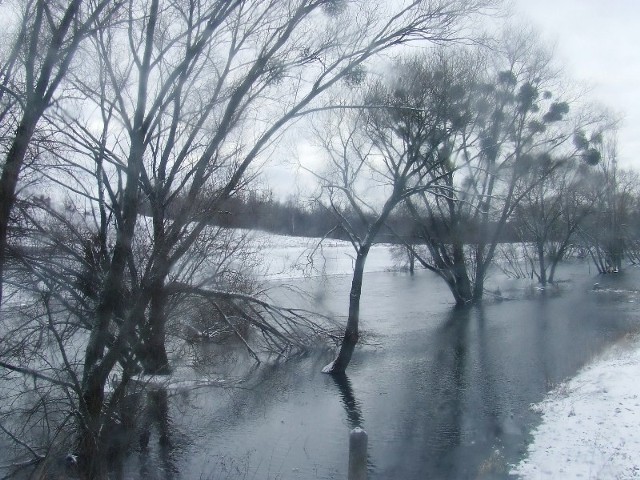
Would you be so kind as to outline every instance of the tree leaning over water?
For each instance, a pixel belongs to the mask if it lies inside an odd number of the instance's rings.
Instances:
[[[336,217],[339,229],[346,234],[356,254],[349,298],[348,316],[344,335],[336,359],[323,369],[325,373],[342,374],[348,365],[359,338],[360,301],[366,261],[371,248],[396,207],[408,198],[428,191],[439,178],[437,174],[427,179],[447,158],[442,155],[441,146],[438,142],[422,145],[412,145],[413,138],[407,125],[398,126],[389,121],[387,109],[393,110],[395,85],[379,82],[372,85],[365,93],[364,105],[371,105],[360,111],[344,111],[339,114],[333,114],[322,130],[316,129],[316,135],[327,158],[328,172],[313,172],[320,180],[322,192],[319,199]],[[411,132],[416,135],[432,138],[442,128],[449,128],[445,119],[450,113],[437,96],[425,93],[424,102],[411,106],[412,117],[420,124],[419,133]],[[401,99],[396,108],[405,109],[405,102]],[[419,81],[418,77],[412,77],[412,81]]]
[[[331,165],[326,173],[315,172],[319,178],[322,191],[320,198],[335,215],[341,228],[348,236],[356,252],[345,333],[337,358],[323,369],[325,373],[339,374],[344,372],[349,363],[359,336],[359,311],[365,264],[370,250],[383,227],[389,228],[389,220],[392,213],[399,205],[414,198],[442,194],[443,188],[441,184],[450,174],[453,139],[460,134],[468,111],[469,97],[463,94],[462,84],[472,73],[473,68],[449,70],[443,67],[452,59],[442,50],[397,62],[391,78],[374,83],[365,91],[361,110],[356,113],[349,111],[334,115],[336,124],[317,135]]]

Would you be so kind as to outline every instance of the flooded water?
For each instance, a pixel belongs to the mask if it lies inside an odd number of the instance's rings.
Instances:
[[[516,462],[524,453],[531,428],[540,420],[528,407],[622,336],[639,328],[638,310],[640,273],[634,270],[604,278],[590,275],[586,262],[566,267],[558,276],[565,279],[560,292],[528,290],[518,283],[496,278],[505,301],[486,301],[483,306],[465,310],[455,310],[445,285],[431,274],[367,273],[362,296],[362,323],[368,345],[356,351],[346,377],[336,379],[319,372],[332,357],[329,352],[318,354],[276,365],[263,366],[242,387],[209,387],[170,394],[163,406],[163,415],[150,427],[148,447],[130,455],[121,473],[124,478],[237,479],[346,479],[348,431],[358,425],[369,433],[369,470],[371,479],[508,478],[508,464]],[[296,281],[296,285],[314,294],[315,307],[339,316],[346,312],[350,277],[340,276]]]

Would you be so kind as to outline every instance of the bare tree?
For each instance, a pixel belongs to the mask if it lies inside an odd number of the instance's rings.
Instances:
[[[544,179],[531,179],[535,186],[522,199],[516,209],[512,225],[520,238],[525,261],[531,266],[531,274],[536,277],[540,284],[553,283],[557,266],[568,254],[574,242],[578,240],[577,235],[585,220],[593,214],[598,195],[596,178],[589,169],[589,166],[577,159],[567,159],[551,173],[543,173]],[[534,176],[541,175],[537,170],[530,172]]]
[[[467,83],[458,83],[458,94],[467,98],[459,133],[449,139],[451,156],[435,195],[422,195],[408,200],[408,205],[422,229],[422,237],[428,248],[429,258],[418,257],[422,264],[434,270],[445,279],[458,305],[480,300],[484,291],[484,280],[491,265],[499,242],[503,240],[507,225],[521,199],[559,165],[558,159],[564,158],[573,133],[572,124],[566,120],[570,104],[555,99],[551,91],[556,81],[556,75],[550,66],[551,58],[543,51],[537,49],[535,42],[529,35],[507,37],[501,45],[502,50],[492,50],[490,59],[484,56],[486,52],[477,52],[468,58],[474,59],[467,69],[475,73]],[[528,174],[533,170],[540,172],[535,181]],[[458,76],[448,73],[454,80]]]
[[[580,229],[580,235],[582,243],[589,253],[600,274],[617,272],[621,271],[626,247],[633,245],[631,227],[631,211],[637,197],[637,177],[634,173],[619,169],[617,164],[618,160],[617,144],[614,129],[589,140],[590,145],[594,143],[602,153],[598,171],[594,175],[594,182],[598,187],[593,191],[595,212],[589,216]],[[582,143],[588,141],[582,136],[577,140]]]
[[[317,132],[330,165],[329,175],[319,175],[327,207],[334,212],[341,228],[346,233],[354,248],[356,256],[350,294],[348,319],[340,350],[335,360],[324,368],[325,373],[339,374],[345,372],[359,337],[359,311],[365,264],[370,250],[383,227],[387,227],[391,213],[398,205],[414,196],[424,195],[442,180],[450,154],[447,143],[457,126],[459,106],[442,93],[449,88],[446,78],[441,78],[419,59],[412,59],[398,65],[399,75],[387,82],[379,82],[371,86],[365,95],[364,105],[370,106],[362,112],[344,111],[322,132]]]
[[[0,366],[2,370],[2,402],[13,407],[0,411],[0,426],[13,445],[16,453],[12,468],[21,469],[37,464],[42,471],[55,468],[68,452],[76,452],[80,468],[103,461],[106,451],[120,453],[135,442],[135,414],[126,406],[132,395],[145,391],[145,379],[134,375],[138,370],[139,333],[129,338],[106,384],[113,391],[105,393],[105,402],[98,419],[100,429],[95,459],[85,457],[86,453],[78,450],[78,431],[83,436],[88,420],[83,398],[82,380],[86,345],[94,326],[95,294],[100,287],[100,279],[88,274],[95,272],[98,246],[95,236],[85,221],[85,215],[69,202],[60,210],[44,201],[28,207],[21,201],[25,237],[39,242],[22,250],[8,284],[21,287],[21,299],[6,306],[7,320],[3,325],[3,341],[0,347]],[[206,311],[206,322],[190,340],[214,340],[214,328],[223,328],[258,362],[271,357],[286,357],[308,349],[334,336],[327,319],[307,311],[276,306],[255,288],[251,290],[242,285],[245,273],[239,270],[238,241],[231,232],[211,227],[199,239],[197,244],[172,272],[167,289],[167,312],[178,317],[168,324],[174,331],[174,340],[187,330],[195,331],[194,314],[188,309],[200,306]],[[134,256],[139,259],[146,253],[136,249]],[[115,328],[111,328],[109,341],[114,342]]]
[[[20,174],[26,159],[39,122],[45,112],[57,99],[57,95],[82,41],[92,32],[101,28],[119,8],[122,2],[112,2],[105,0],[95,2],[71,1],[64,5],[43,0],[26,0],[19,5],[10,46],[5,53],[0,71],[0,122],[3,131],[2,146],[2,174],[0,178],[0,304],[2,300],[2,283],[6,253],[8,229],[12,210],[15,202]]]
[[[162,63],[175,61],[170,49],[155,61],[139,62],[135,56],[125,72],[137,71],[138,85],[142,90],[129,98],[138,98],[138,104],[128,106],[126,92],[108,58],[112,49],[106,38],[99,39],[98,50],[105,59],[104,64],[109,77],[109,93],[115,93],[117,101],[104,103],[129,130],[129,149],[127,173],[121,208],[124,229],[114,247],[114,271],[123,272],[127,238],[132,238],[134,217],[126,212],[134,200],[137,172],[154,220],[153,251],[140,286],[141,313],[151,301],[154,319],[149,319],[149,350],[158,357],[150,360],[148,369],[158,371],[166,369],[166,357],[162,353],[162,288],[168,272],[202,230],[205,218],[240,187],[251,163],[287,123],[304,114],[318,96],[358,68],[369,58],[387,47],[417,38],[440,38],[447,34],[455,17],[452,3],[447,11],[441,2],[415,2],[401,8],[391,17],[379,17],[375,9],[361,12],[366,24],[345,28],[344,19],[359,14],[349,8],[334,10],[334,2],[268,3],[260,6],[242,2],[216,4],[211,13],[195,18],[186,12],[181,16],[201,29],[201,39],[195,34],[193,25],[186,25],[181,35],[189,42],[186,57],[178,64],[168,63],[166,76],[163,69],[153,73]],[[166,212],[171,201],[178,196],[186,200],[168,219]],[[215,74],[205,90],[200,72],[212,68]],[[160,95],[147,109],[139,101],[151,94]],[[156,92],[147,91],[151,79],[162,83]],[[246,145],[241,131],[251,131],[254,141]],[[262,26],[278,25],[271,34],[265,35]],[[163,36],[154,34],[146,37],[154,45]],[[145,27],[149,33],[156,23],[152,15]],[[118,296],[102,301],[104,310]],[[120,272],[112,282],[122,285]],[[326,27],[320,36],[318,22]],[[206,190],[210,198],[200,200]],[[171,40],[164,39],[167,45],[174,46]],[[251,118],[255,110],[263,113]],[[337,45],[349,45],[346,51]],[[106,320],[97,331],[106,328]],[[141,127],[149,129],[142,134]]]
[[[48,209],[59,224],[72,231],[73,241],[58,241],[67,275],[56,275],[51,262],[25,258],[25,267],[33,279],[38,277],[74,317],[79,329],[74,343],[84,351],[72,368],[56,363],[61,375],[76,375],[73,391],[79,452],[84,474],[94,479],[106,476],[105,449],[109,442],[108,428],[139,365],[156,372],[166,371],[165,332],[168,297],[193,296],[216,302],[221,316],[235,315],[265,326],[261,332],[274,346],[296,338],[292,328],[306,328],[300,312],[273,309],[264,301],[230,292],[175,281],[170,275],[193,250],[206,228],[208,219],[257,172],[251,168],[287,125],[314,110],[330,107],[322,98],[344,80],[354,82],[364,72],[366,62],[387,49],[415,40],[446,40],[456,30],[462,17],[490,3],[486,1],[425,0],[394,4],[383,2],[342,2],[337,0],[235,1],[129,1],[118,17],[121,22],[106,29],[91,30],[91,43],[83,52],[83,69],[75,71],[68,88],[77,95],[59,103],[49,117],[56,127],[57,172],[48,176],[49,181],[61,186],[69,201],[71,220],[54,208]],[[86,299],[70,279],[87,268],[92,272]],[[34,229],[51,239],[39,218],[33,218]],[[3,368],[24,373],[20,365],[6,364]],[[69,305],[69,297],[84,308]],[[151,223],[141,220],[142,214],[149,215]]]

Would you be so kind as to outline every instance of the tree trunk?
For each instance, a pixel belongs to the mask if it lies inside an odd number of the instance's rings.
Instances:
[[[454,298],[457,307],[465,306],[473,302],[474,299],[472,294],[471,283],[470,281],[463,263],[462,265],[455,266],[448,268],[448,275],[439,275],[444,279]]]
[[[165,331],[167,316],[166,318],[167,297],[164,286],[164,282],[168,275],[170,269],[167,251],[167,234],[165,230],[166,213],[165,208],[166,200],[159,189],[155,189],[150,197],[153,214],[153,253],[151,257],[155,265],[151,278],[149,315],[142,330],[142,346],[141,359],[145,373],[154,375],[158,374],[162,375],[171,373],[165,343],[166,339]],[[160,176],[164,180],[164,173]]]
[[[464,243],[455,240],[452,247],[452,256],[440,254],[439,246],[428,241],[429,248],[432,254],[434,265],[430,264],[424,259],[414,253],[414,257],[426,268],[432,271],[438,275],[444,280],[453,296],[457,306],[467,305],[474,300],[472,292],[471,282],[467,271],[467,267],[464,254]]]
[[[104,385],[99,380],[95,374],[89,381],[82,394],[82,400],[85,407],[82,413],[82,420],[79,427],[78,453],[80,470],[85,478],[90,479],[107,479],[107,472],[106,455],[102,446],[102,441],[100,434],[103,425]]]
[[[414,275],[415,269],[415,256],[413,252],[411,251],[408,252],[409,258],[409,271],[411,275]]]
[[[165,328],[166,324],[166,309],[167,299],[162,278],[153,284],[150,305],[149,318],[143,333],[142,344],[142,361],[144,373],[154,375],[165,375],[171,373],[165,344],[166,338]]]
[[[476,275],[475,283],[473,286],[473,302],[477,302],[482,300],[484,292],[484,280],[486,273],[484,267],[479,266]]]
[[[467,270],[464,254],[464,245],[460,242],[456,242],[453,246],[453,258],[454,262],[453,267],[453,273],[456,284],[457,297],[455,292],[454,297],[458,306],[461,306],[470,303],[473,299],[471,288],[471,284]]]
[[[349,310],[347,323],[344,335],[339,352],[335,360],[323,368],[323,373],[336,374],[344,374],[345,371],[350,361],[359,337],[359,315],[361,294],[364,268],[369,251],[370,245],[361,246],[357,254],[351,288],[349,302]]]
[[[34,133],[37,120],[40,114],[41,107],[32,105],[34,111],[27,113],[18,127],[16,133],[5,161],[0,179],[0,305],[2,304],[3,284],[10,217],[15,201],[16,190],[20,172],[21,171],[29,144]]]
[[[567,249],[568,241],[565,241],[557,250],[554,256],[552,257],[551,262],[549,269],[549,275],[547,279],[549,283],[554,283],[555,273],[558,264],[563,258],[564,260],[565,254]]]
[[[540,273],[539,274],[539,283],[546,286],[547,282],[546,267],[545,261],[544,242],[537,242],[537,251],[539,266]]]

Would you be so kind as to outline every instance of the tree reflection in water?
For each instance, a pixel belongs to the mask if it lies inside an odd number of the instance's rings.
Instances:
[[[177,477],[178,472],[175,459],[174,444],[171,439],[172,423],[169,413],[169,396],[166,388],[159,386],[154,386],[142,394],[145,398],[145,405],[140,423],[139,443],[140,449],[139,457],[140,461],[139,470],[139,478],[149,478],[171,480]]]
[[[341,374],[334,374],[332,377],[339,390],[339,394],[345,411],[350,430],[357,427],[364,428],[361,407],[359,403],[355,397],[351,383],[347,375],[343,373]]]

